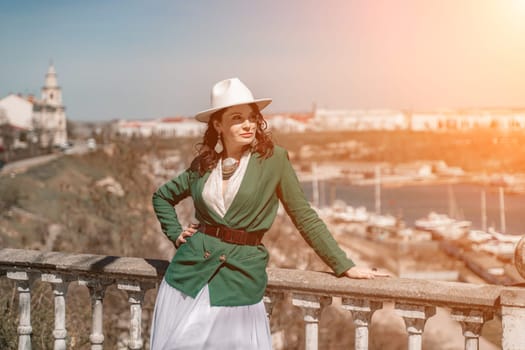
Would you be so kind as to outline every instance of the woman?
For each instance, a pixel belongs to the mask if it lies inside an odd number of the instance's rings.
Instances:
[[[261,242],[262,236],[270,227],[276,215],[280,201],[306,241],[337,275],[353,278],[371,278],[384,275],[371,270],[357,267],[338,246],[325,225],[308,203],[285,150],[273,144],[265,130],[266,124],[260,112],[272,99],[254,99],[252,93],[239,79],[233,78],[218,82],[212,89],[212,108],[197,114],[195,119],[209,124],[198,155],[187,170],[158,189],[153,196],[153,206],[163,231],[174,243],[177,250],[159,287],[152,325],[151,349],[271,349],[271,335],[262,299],[267,283],[266,269],[269,253]],[[188,196],[192,196],[195,208],[195,216],[199,223],[182,229],[173,206]]]

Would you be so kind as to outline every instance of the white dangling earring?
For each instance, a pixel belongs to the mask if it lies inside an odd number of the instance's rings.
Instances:
[[[221,137],[219,133],[217,142],[214,148],[215,152],[218,154],[222,153],[224,149],[221,139]]]

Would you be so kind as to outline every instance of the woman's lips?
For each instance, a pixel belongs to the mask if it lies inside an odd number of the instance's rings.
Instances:
[[[243,136],[241,137],[248,138],[253,136],[253,133],[244,133],[240,135]]]

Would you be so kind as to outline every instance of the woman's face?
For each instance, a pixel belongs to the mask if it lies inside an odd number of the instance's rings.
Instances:
[[[255,138],[257,123],[257,115],[256,109],[248,105],[231,106],[225,110],[220,120],[214,120],[213,123],[215,130],[222,135],[226,149],[232,150],[231,147],[238,148],[250,144]]]

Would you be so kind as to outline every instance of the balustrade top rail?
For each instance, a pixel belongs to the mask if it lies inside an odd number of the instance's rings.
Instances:
[[[394,302],[396,311],[404,320],[408,334],[409,350],[422,350],[422,335],[426,320],[436,314],[436,307],[442,306],[451,309],[451,317],[461,323],[465,340],[465,350],[479,349],[479,339],[483,324],[497,314],[501,316],[502,326],[502,349],[507,350],[525,350],[525,334],[522,330],[525,324],[525,288],[492,285],[393,278],[379,278],[372,280],[360,280],[335,277],[332,273],[273,268],[268,268],[268,285],[264,301],[269,317],[272,312],[273,304],[286,293],[292,295],[292,304],[303,309],[305,325],[305,349],[318,349],[317,327],[322,308],[331,303],[333,297],[342,297],[342,308],[350,311],[355,325],[355,349],[363,350],[368,349],[368,328],[374,311],[381,308],[384,302]],[[164,260],[100,255],[53,252],[6,248],[0,250],[0,277],[5,274],[16,282],[19,295],[19,349],[31,349],[30,294],[32,281],[38,279],[52,283],[55,300],[55,349],[65,349],[67,341],[65,323],[65,295],[68,283],[76,280],[89,288],[92,299],[93,330],[89,338],[93,349],[102,349],[104,338],[102,324],[102,301],[105,287],[115,283],[119,289],[127,291],[130,305],[129,349],[143,349],[143,340],[141,334],[141,306],[145,291],[154,287],[163,278],[169,262]]]
[[[153,281],[161,279],[164,274],[169,262],[164,260],[150,259],[89,254],[81,254],[57,252],[45,252],[33,250],[7,248],[0,250],[0,269],[19,268],[25,270],[29,269],[37,271],[49,271],[73,274],[90,275],[112,278],[121,278]]]
[[[394,278],[379,278],[372,280],[353,280],[345,278],[338,278],[329,273],[275,268],[268,268],[268,291],[291,292],[302,292],[310,294],[343,297],[365,297],[370,300],[386,301],[391,300],[413,302],[431,305],[452,307],[456,306],[492,309],[497,305],[501,291],[505,287],[485,284],[481,285],[465,283],[421,280]],[[157,282],[161,279],[168,265],[168,261],[154,259],[54,252],[45,252],[30,250],[5,248],[0,251],[0,270],[8,270],[19,269],[29,272],[33,270],[37,272],[55,272],[92,276],[100,278],[108,278]]]
[[[503,287],[495,285],[480,285],[456,282],[433,281],[397,278],[377,278],[373,280],[360,280],[344,278],[338,278],[329,273],[284,269],[273,269],[268,269],[269,280],[268,289],[273,290],[297,292],[305,292],[312,294],[344,297],[348,296],[365,298],[369,300],[387,301],[392,300],[409,302],[413,301],[422,304],[451,307],[457,306],[493,309],[497,302]]]

